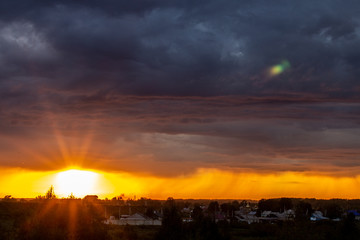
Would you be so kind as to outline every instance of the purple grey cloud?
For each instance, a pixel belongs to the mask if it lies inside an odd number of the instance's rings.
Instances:
[[[318,2],[302,1],[213,1],[202,1],[128,1],[3,1],[0,5],[0,134],[0,165],[47,169],[74,162],[108,169],[177,174],[201,167],[242,168],[257,170],[293,170],[297,171],[331,169],[353,173],[359,164],[359,81],[360,58],[358,1],[343,2],[332,0]],[[268,74],[269,68],[286,59],[292,67],[275,77]],[[169,166],[179,166],[168,172]]]

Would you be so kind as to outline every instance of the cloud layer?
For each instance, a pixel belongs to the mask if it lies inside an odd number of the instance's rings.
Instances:
[[[168,175],[181,174],[205,167],[255,171],[323,171],[328,173],[359,174],[360,117],[359,84],[360,54],[359,1],[353,1],[291,1],[213,1],[141,1],[77,1],[7,1],[0,4],[0,139],[0,165],[42,169],[53,169],[71,164],[89,165],[105,169],[148,172]],[[287,60],[291,67],[276,75],[269,74],[270,67]]]

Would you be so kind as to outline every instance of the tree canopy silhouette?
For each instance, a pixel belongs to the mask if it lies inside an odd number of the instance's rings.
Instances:
[[[46,199],[56,199],[56,195],[55,194],[53,185],[51,185],[51,186],[47,192],[45,196]]]

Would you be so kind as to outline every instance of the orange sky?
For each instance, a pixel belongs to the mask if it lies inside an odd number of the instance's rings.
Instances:
[[[167,197],[182,198],[193,198],[197,199],[201,198],[220,199],[255,199],[280,197],[339,198],[359,198],[358,190],[360,186],[360,176],[350,177],[332,177],[318,174],[289,172],[267,174],[249,173],[238,173],[213,169],[199,169],[195,173],[176,177],[163,177],[147,175],[139,175],[122,172],[114,173],[108,173],[91,170],[86,170],[97,176],[92,183],[87,180],[80,189],[87,189],[89,192],[73,192],[74,196],[81,197],[87,194],[97,194],[101,198],[110,198],[123,194],[127,197],[144,197],[156,199],[166,199]],[[54,185],[55,191],[59,197],[67,197],[72,189],[66,189],[59,180],[59,171],[32,171],[20,169],[1,169],[0,186],[1,191],[0,196],[10,194],[16,197],[34,197],[38,195],[44,195],[50,185]]]

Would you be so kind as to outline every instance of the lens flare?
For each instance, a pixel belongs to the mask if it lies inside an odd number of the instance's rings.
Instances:
[[[281,62],[281,63],[274,66],[270,68],[269,72],[270,76],[274,76],[278,75],[282,73],[288,69],[290,68],[290,64],[289,61],[285,60]]]

